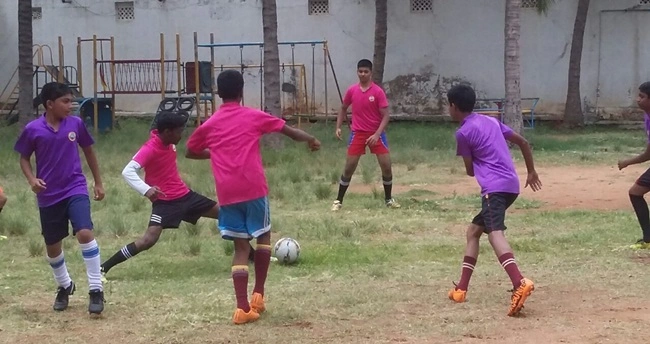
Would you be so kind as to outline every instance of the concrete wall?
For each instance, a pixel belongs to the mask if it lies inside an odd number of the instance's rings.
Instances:
[[[385,81],[394,113],[429,114],[443,112],[445,91],[453,83],[463,80],[471,82],[482,97],[504,97],[503,55],[504,15],[505,0],[434,0],[432,13],[411,13],[408,0],[389,2],[389,21]],[[208,43],[211,31],[217,42],[262,41],[261,0],[165,0],[135,0],[136,19],[132,21],[116,21],[114,1],[96,0],[77,0],[72,4],[64,4],[59,0],[33,0],[33,5],[43,7],[43,18],[34,22],[35,43],[48,44],[55,48],[58,36],[64,36],[66,64],[76,65],[76,37],[116,37],[116,59],[155,59],[160,57],[159,35],[162,31],[166,36],[165,58],[175,59],[174,34],[181,34],[182,61],[193,61],[192,33],[199,32],[199,41]],[[582,66],[582,94],[587,109],[591,111],[597,106],[605,117],[617,118],[633,109],[637,85],[650,77],[650,68],[641,62],[646,60],[650,12],[600,12],[629,8],[638,4],[640,0],[592,0],[585,36]],[[374,29],[374,2],[370,0],[330,0],[330,12],[325,15],[308,15],[307,0],[278,0],[279,40],[327,40],[342,93],[356,79],[355,68],[358,59],[372,58]],[[555,2],[547,16],[540,16],[532,9],[522,10],[521,53],[522,72],[521,87],[523,97],[541,97],[538,112],[556,114],[562,113],[566,96],[568,64],[577,0]],[[13,1],[0,4],[0,39],[7,48],[0,51],[0,81],[5,80],[17,64],[16,5]],[[146,96],[117,96],[117,107],[124,110],[154,112],[160,96]],[[316,105],[322,110],[325,102],[323,80],[323,50],[317,46],[315,52]],[[246,104],[255,106],[259,104],[259,71],[251,68],[246,74]],[[92,95],[91,43],[83,47],[84,95]],[[311,95],[311,46],[297,46],[295,52],[295,62],[307,64],[308,90]],[[239,47],[216,49],[217,64],[239,64]],[[331,73],[328,80],[328,109],[334,112],[340,103]],[[246,47],[243,52],[244,64],[258,64],[260,57],[258,47]],[[280,62],[291,63],[290,47],[282,46]],[[201,60],[210,60],[209,49],[200,49]],[[106,45],[103,53],[109,58]]]

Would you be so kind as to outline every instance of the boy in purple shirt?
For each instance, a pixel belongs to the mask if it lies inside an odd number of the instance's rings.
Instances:
[[[100,270],[100,252],[92,231],[93,227],[86,179],[83,173],[77,146],[81,147],[94,178],[94,199],[99,201],[105,198],[97,160],[92,147],[94,142],[80,117],[70,116],[72,101],[72,92],[65,84],[53,82],[43,85],[41,97],[46,113],[27,124],[17,141],[14,148],[20,155],[20,166],[32,190],[36,194],[39,208],[42,233],[46,246],[47,258],[52,268],[58,287],[53,309],[60,312],[67,308],[69,299],[76,289],[75,283],[71,280],[66,266],[62,249],[62,240],[69,235],[68,223],[72,223],[73,233],[79,242],[86,267],[89,286],[89,305],[88,310],[90,314],[101,314],[104,308],[104,298]],[[35,154],[36,174],[32,172],[31,155]]]
[[[465,301],[470,278],[476,264],[479,251],[479,245],[481,234],[486,233],[500,263],[507,273],[513,285],[513,292],[508,315],[513,316],[519,313],[526,299],[535,288],[532,281],[522,276],[515,261],[513,253],[504,235],[506,227],[504,223],[506,210],[516,199],[520,191],[520,185],[506,140],[520,146],[528,171],[526,186],[530,185],[535,192],[541,188],[541,183],[535,170],[530,146],[524,138],[494,118],[473,113],[476,97],[474,90],[469,85],[459,85],[451,88],[448,92],[450,116],[461,123],[456,133],[457,147],[457,155],[463,157],[467,175],[475,176],[481,188],[482,202],[482,210],[473,220],[467,231],[467,240],[459,284],[447,294],[450,299],[459,303]]]
[[[642,230],[643,237],[630,247],[634,249],[650,249],[650,214],[647,203],[643,196],[650,191],[650,168],[635,181],[635,182],[629,190],[629,197]],[[619,171],[630,165],[642,163],[650,160],[650,117],[648,114],[650,111],[650,82],[645,82],[639,86],[639,91],[637,101],[639,108],[645,112],[644,116],[645,128],[648,139],[646,148],[644,152],[633,158],[618,161]]]

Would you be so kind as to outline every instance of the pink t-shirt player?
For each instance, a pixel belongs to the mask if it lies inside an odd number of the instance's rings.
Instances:
[[[383,117],[379,110],[388,107],[387,97],[381,87],[372,82],[370,86],[367,90],[363,91],[359,83],[349,87],[343,100],[344,105],[352,106],[352,123],[351,130],[357,132],[370,132],[374,134],[379,127]]]

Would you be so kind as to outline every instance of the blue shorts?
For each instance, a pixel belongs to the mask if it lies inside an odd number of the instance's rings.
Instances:
[[[52,245],[58,243],[69,235],[69,222],[72,226],[74,235],[80,230],[85,229],[92,230],[93,226],[89,196],[85,195],[75,195],[58,202],[51,206],[39,208],[42,232],[46,245]]]
[[[245,239],[249,240],[260,236],[270,231],[271,227],[270,216],[270,212],[268,199],[266,196],[256,199],[220,207],[218,225],[222,238],[227,240],[240,239]]]

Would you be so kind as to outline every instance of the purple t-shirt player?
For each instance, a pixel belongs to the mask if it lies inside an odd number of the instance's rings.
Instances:
[[[649,116],[646,112],[644,115],[644,120],[646,132],[648,139],[648,143],[650,143],[650,114]]]
[[[75,116],[69,116],[63,119],[57,132],[46,123],[45,114],[27,124],[16,143],[14,149],[23,156],[30,157],[35,152],[36,178],[42,179],[46,184],[46,189],[37,194],[38,206],[42,208],[50,206],[72,196],[79,195],[88,195],[87,182],[82,170],[79,153],[77,145],[84,147],[92,145],[94,141],[80,118]]]
[[[481,195],[498,192],[513,193],[517,194],[521,191],[519,181],[506,140],[514,131],[493,117],[473,113],[464,119],[456,132],[457,148],[457,156],[472,157],[475,177],[481,188]]]

